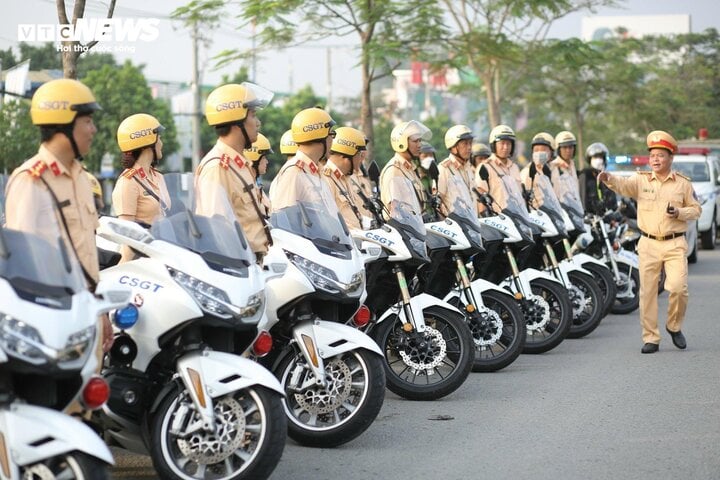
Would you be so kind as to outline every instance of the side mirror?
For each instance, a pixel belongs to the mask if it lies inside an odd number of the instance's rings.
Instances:
[[[484,181],[486,181],[489,179],[489,175],[485,166],[483,165],[482,165],[479,170],[478,173],[479,177]]]
[[[368,168],[368,176],[372,182],[378,184],[380,175],[380,170],[376,162],[376,161],[373,160],[370,164]]]

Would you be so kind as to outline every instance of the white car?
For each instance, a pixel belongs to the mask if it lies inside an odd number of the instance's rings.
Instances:
[[[697,223],[698,236],[700,236],[701,244],[704,249],[714,249],[717,242],[717,227],[720,222],[720,158],[711,155],[689,154],[687,155],[675,155],[673,162],[673,168],[691,179],[695,193],[702,207],[701,215]]]

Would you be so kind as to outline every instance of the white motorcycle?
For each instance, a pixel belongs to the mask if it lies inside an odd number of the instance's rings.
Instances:
[[[369,319],[366,307],[361,305],[365,295],[364,262],[374,257],[355,248],[341,219],[329,212],[336,211],[321,179],[307,175],[298,178],[303,196],[293,205],[273,212],[271,219],[273,244],[262,263],[268,271],[283,274],[268,281],[266,287],[268,328],[274,341],[272,354],[259,360],[277,375],[286,393],[283,405],[289,421],[289,436],[305,446],[334,447],[354,439],[369,427],[380,411],[384,398],[385,386],[382,353],[374,341],[363,332],[344,323],[354,321],[357,326],[365,325]]]
[[[127,289],[108,290],[105,284],[99,285],[94,295],[89,292],[74,253],[67,248],[54,217],[52,201],[45,191],[36,204],[22,206],[35,209],[42,203],[46,209],[38,208],[36,222],[39,230],[17,231],[0,227],[0,354],[0,480],[38,478],[101,479],[108,478],[107,468],[113,461],[110,451],[94,431],[77,419],[61,412],[69,406],[79,404],[85,411],[101,407],[108,397],[108,384],[95,374],[98,366],[96,352],[100,347],[99,315],[127,304],[129,297]]]
[[[382,214],[384,208],[376,198],[367,204],[373,211],[380,228],[365,231],[355,230],[351,232],[357,243],[368,242],[382,248],[382,256],[367,264],[368,286],[368,306],[375,315],[375,319],[366,329],[384,351],[388,389],[401,396],[413,400],[433,400],[450,394],[463,384],[470,372],[475,354],[473,338],[462,313],[454,306],[429,294],[413,290],[408,281],[413,278],[418,268],[430,262],[425,229],[412,185],[405,178],[397,177],[392,181],[393,199],[389,212],[389,221],[385,221]],[[437,245],[437,249],[449,249],[449,243]]]
[[[235,354],[251,346],[261,355],[268,353],[267,337],[258,332],[257,326],[264,312],[264,280],[240,227],[225,214],[201,216],[178,207],[179,200],[173,198],[173,208],[180,213],[154,221],[150,232],[134,223],[108,217],[101,218],[98,234],[109,241],[132,248],[140,258],[103,270],[100,277],[109,284],[131,286],[134,294],[134,306],[115,312],[115,322],[119,329],[104,374],[112,388],[111,398],[97,421],[104,429],[107,440],[138,453],[149,454],[161,478],[184,479],[222,478],[227,479],[268,477],[278,463],[285,444],[287,423],[282,410],[283,389],[271,373],[255,362]],[[218,199],[218,205],[224,205],[227,213],[227,199]],[[185,178],[185,189],[191,189],[192,180]]]
[[[566,223],[562,207],[558,201],[549,179],[549,175],[534,175],[532,166],[530,175],[534,187],[533,192],[537,192],[540,198],[533,198],[533,202],[541,200],[542,204],[538,209],[530,209],[530,218],[542,231],[536,252],[534,265],[552,273],[567,289],[573,309],[573,321],[568,334],[568,338],[580,338],[589,334],[598,327],[603,317],[603,296],[599,286],[590,271],[583,269],[580,257],[573,257],[567,240]],[[601,268],[605,266],[600,262],[595,260]]]

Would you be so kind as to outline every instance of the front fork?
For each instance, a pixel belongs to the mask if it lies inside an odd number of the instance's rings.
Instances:
[[[528,282],[521,278],[519,268],[518,268],[516,259],[511,249],[506,244],[503,248],[508,259],[511,270],[511,284],[515,287],[513,294],[515,299],[519,301],[525,298],[529,298],[532,296],[531,292],[531,288]]]
[[[401,307],[405,315],[405,321],[403,324],[403,330],[409,333],[413,331],[421,332],[425,331],[424,315],[421,309],[413,304],[409,289],[407,283],[406,277],[402,268],[399,264],[393,267],[393,272],[396,276],[400,290],[401,296]]]
[[[472,291],[470,279],[462,257],[457,253],[452,255],[457,267],[456,278],[465,297],[465,309],[467,313],[472,313],[484,307],[481,297],[476,298]]]
[[[565,271],[561,269],[558,262],[554,251],[549,241],[545,240],[544,243],[549,263],[548,267],[556,278],[561,281],[566,289],[571,287],[569,279]]]

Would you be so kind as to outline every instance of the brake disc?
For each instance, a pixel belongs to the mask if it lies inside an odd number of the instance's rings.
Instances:
[[[473,334],[473,340],[476,346],[484,346],[493,345],[501,338],[503,327],[503,322],[498,313],[491,309],[485,307],[477,311],[481,319],[474,319],[471,323],[471,330]],[[479,324],[475,323],[479,320]]]
[[[24,471],[22,479],[25,480],[55,480],[56,477],[47,465],[39,463],[27,468]]]
[[[246,424],[244,411],[241,404],[234,398],[228,395],[216,402],[214,407],[215,427],[215,432],[200,430],[192,433],[186,438],[178,438],[177,443],[182,454],[198,464],[214,464],[223,461],[244,445]],[[193,412],[193,420],[200,420],[199,414]]]
[[[350,395],[352,388],[352,374],[346,363],[341,358],[336,358],[325,365],[325,370],[327,383],[326,387],[318,385],[309,388],[300,393],[295,393],[294,398],[303,409],[311,413],[318,414],[326,414],[334,411],[342,405]]]
[[[569,290],[571,302],[573,307],[573,317],[576,317],[583,313],[591,300],[588,296],[585,295],[585,292],[575,285],[571,285]]]
[[[416,347],[409,345],[403,349],[399,350],[399,354],[406,365],[416,370],[429,370],[433,369],[442,363],[446,356],[447,348],[446,343],[440,332],[432,327],[426,326],[423,333],[424,337],[423,341],[424,345],[420,345]],[[432,353],[432,360],[427,362],[428,353]]]
[[[550,320],[550,309],[549,305],[545,299],[538,295],[533,295],[528,297],[528,301],[532,303],[531,307],[524,306],[523,311],[526,318],[526,330],[531,333],[542,330]]]

